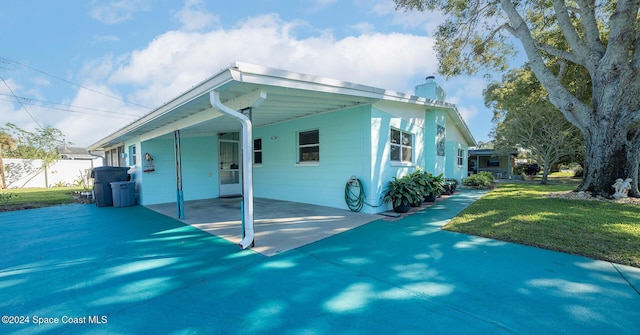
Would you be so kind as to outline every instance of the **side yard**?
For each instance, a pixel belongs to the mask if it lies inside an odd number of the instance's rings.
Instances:
[[[443,228],[447,230],[539,247],[637,267],[640,267],[640,205],[619,201],[595,200],[589,196],[582,198],[570,195],[579,182],[568,178],[552,178],[549,185],[543,185],[533,182],[497,183],[497,187],[466,209]]]
[[[79,193],[85,190],[81,187],[58,187],[54,188],[25,188],[0,190],[0,212],[36,208],[51,206],[56,205],[73,203],[79,201]]]

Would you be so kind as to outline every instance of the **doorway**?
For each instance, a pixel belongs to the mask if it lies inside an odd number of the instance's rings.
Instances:
[[[228,197],[241,195],[242,186],[241,185],[241,179],[240,144],[239,132],[234,132],[230,133],[219,133],[219,160],[220,164],[219,169],[219,197]]]

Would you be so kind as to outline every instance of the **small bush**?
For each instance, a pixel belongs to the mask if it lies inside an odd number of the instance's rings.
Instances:
[[[574,172],[573,176],[576,177],[583,177],[584,173],[583,169],[582,167],[578,165],[574,170]]]
[[[0,194],[0,205],[7,206],[10,199],[14,197],[17,197],[18,195],[14,193],[9,192],[3,193],[5,192],[1,193]]]
[[[536,163],[532,164],[528,164],[524,166],[524,173],[529,176],[533,176],[537,175],[540,171],[541,169],[538,164],[534,164]]]
[[[468,186],[480,188],[488,188],[493,183],[494,179],[493,175],[490,172],[485,171],[474,174],[463,180],[463,185]]]

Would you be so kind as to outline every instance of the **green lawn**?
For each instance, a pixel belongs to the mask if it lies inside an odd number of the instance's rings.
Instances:
[[[496,188],[480,199],[447,224],[443,229],[529,245],[640,267],[640,206],[602,201],[574,200],[551,198],[545,196],[551,192],[574,190],[579,182],[569,178],[551,178],[549,186],[532,182],[510,183],[498,183]]]
[[[64,204],[73,203],[75,200],[71,193],[84,190],[80,187],[57,187],[55,188],[35,188],[13,189],[0,190],[0,211],[23,209],[43,207]]]

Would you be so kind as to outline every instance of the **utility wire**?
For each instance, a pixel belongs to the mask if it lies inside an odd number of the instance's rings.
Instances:
[[[0,77],[0,78],[8,89],[25,111],[30,117],[40,128],[40,129],[44,129],[44,128],[35,118],[32,114],[26,107],[18,98],[3,77]]]
[[[108,94],[77,84],[62,78],[22,63],[2,57],[0,57],[0,62],[11,64],[11,63],[19,65],[34,71],[59,80],[64,82],[70,85],[84,89],[107,97],[133,105],[148,109],[152,109],[153,108],[144,105],[133,102]]]
[[[74,110],[71,108],[82,109],[110,114],[114,114],[121,115],[129,117],[138,118],[140,115],[129,113],[125,113],[99,109],[88,107],[79,106],[67,104],[64,104],[43,100],[34,99],[30,98],[13,96],[5,93],[0,93],[0,96],[13,97],[14,99],[9,100],[0,98],[3,101],[16,102],[16,98],[23,102],[22,103],[34,106],[64,111],[77,112],[91,114],[87,112],[82,112]],[[59,106],[65,107],[66,108],[54,107],[50,107],[46,105]]]
[[[57,110],[61,111],[74,113],[85,114],[95,116],[114,118],[121,119],[134,120],[139,117],[131,114],[112,112],[106,111],[102,111],[103,113],[114,114],[120,114],[124,116],[98,114],[91,112],[74,110],[72,109],[62,108],[50,106],[35,105],[40,107],[48,109]],[[14,99],[6,99],[0,98],[0,101],[6,101],[15,103],[17,101]],[[28,105],[33,105],[33,104],[25,103]]]

